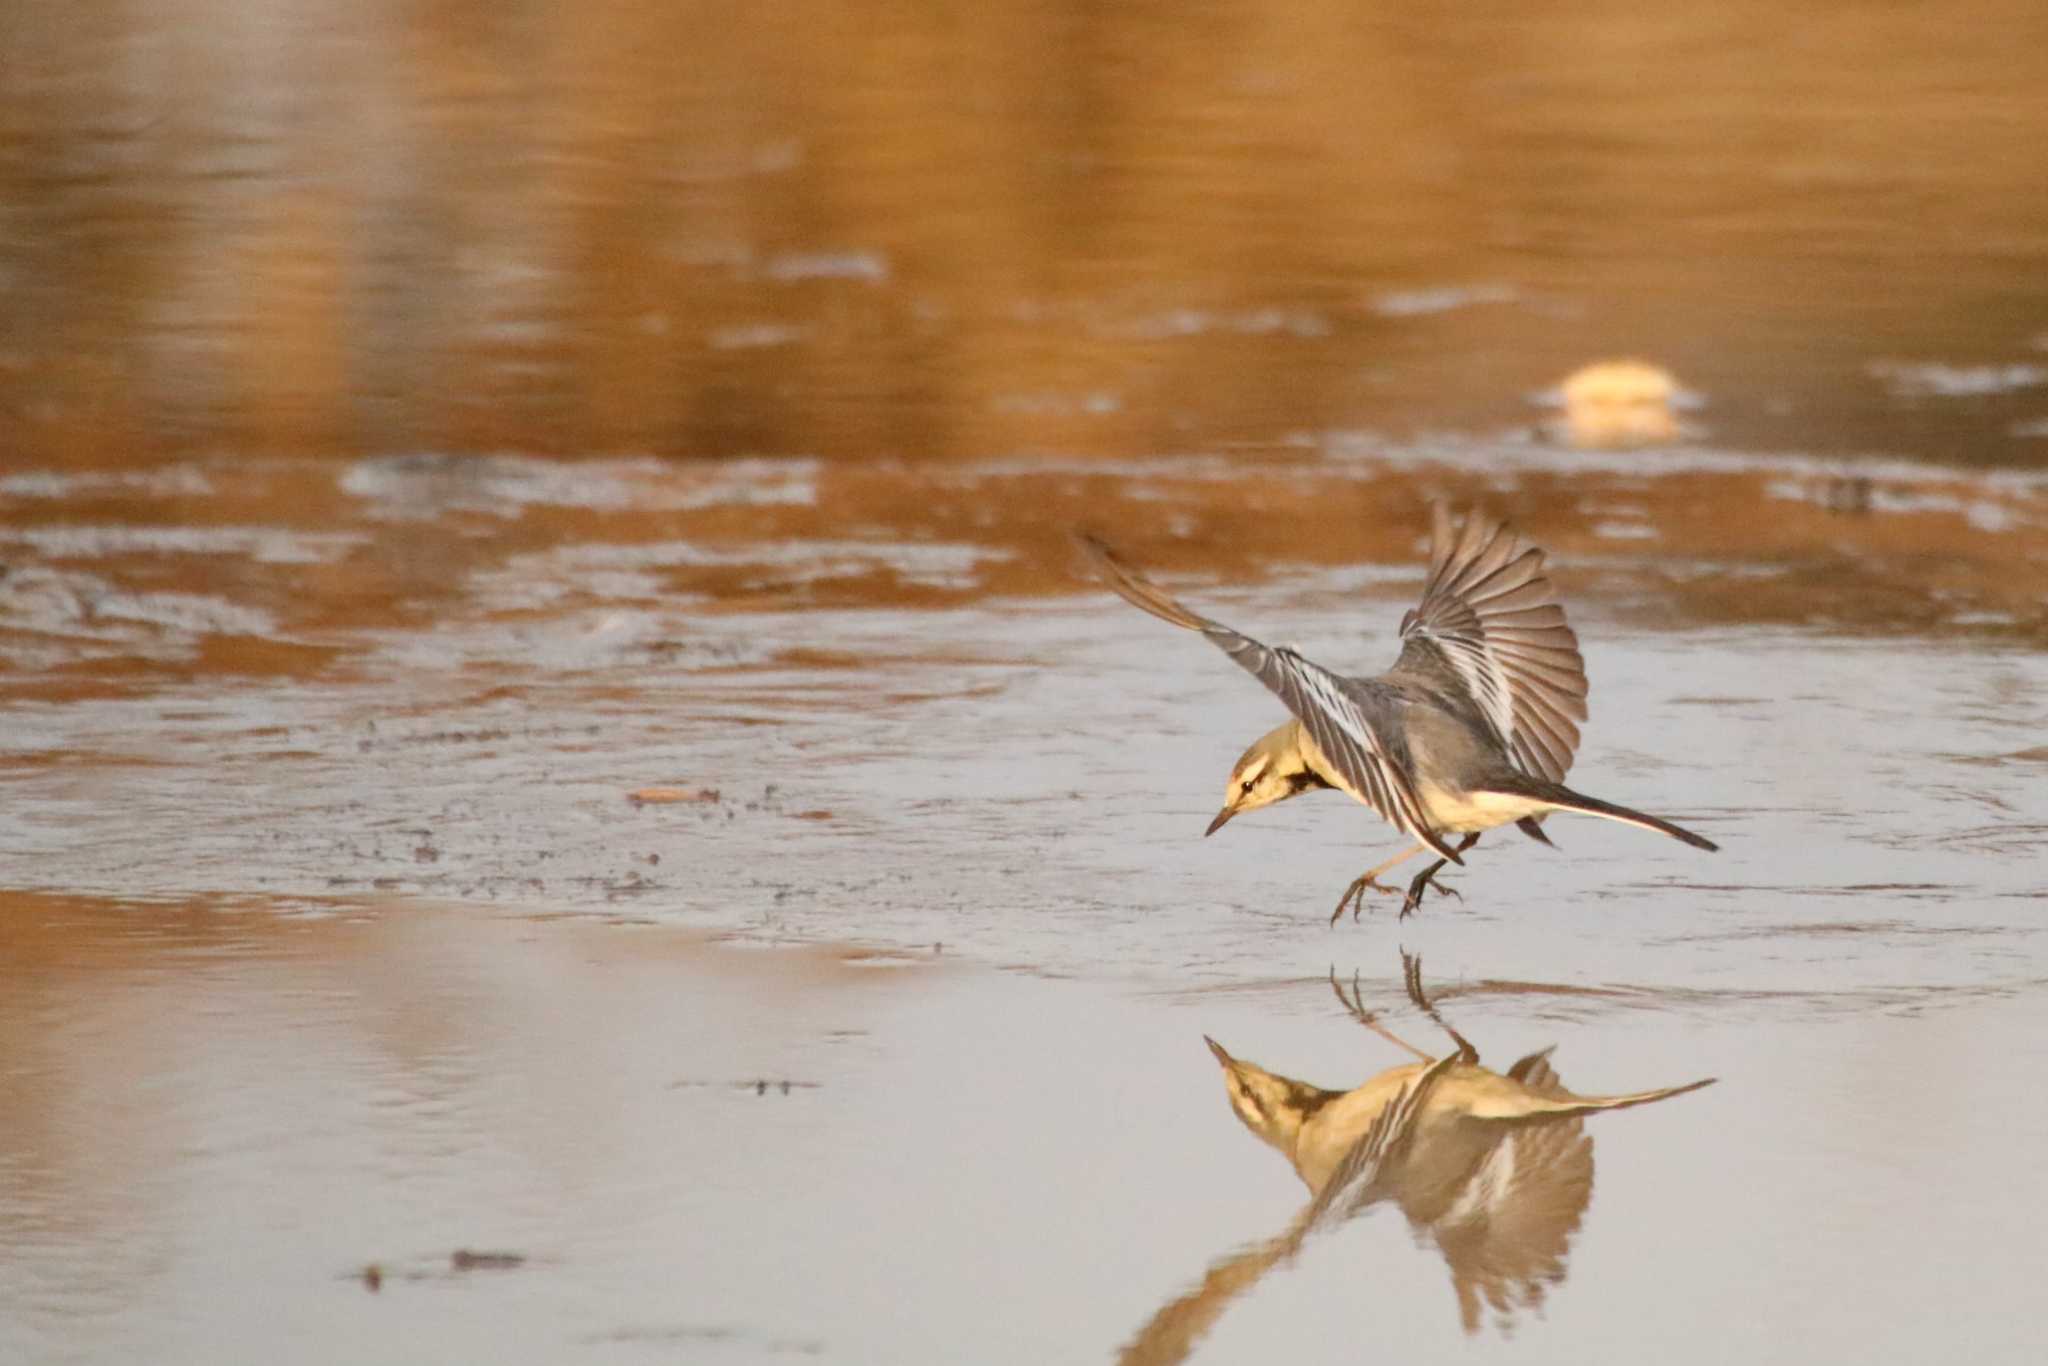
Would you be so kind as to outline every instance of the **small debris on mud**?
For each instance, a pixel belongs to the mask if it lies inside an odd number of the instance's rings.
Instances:
[[[720,793],[718,789],[704,788],[691,789],[663,786],[651,786],[629,792],[626,798],[635,805],[686,803],[717,803],[720,799]]]
[[[756,1078],[758,1079],[724,1081],[693,1079],[682,1079],[671,1083],[669,1089],[702,1088],[721,1088],[752,1092],[758,1096],[766,1096],[772,1092],[785,1096],[796,1090],[820,1089],[822,1083],[810,1080]]]
[[[380,1293],[388,1282],[421,1283],[446,1280],[474,1271],[513,1270],[527,1265],[530,1260],[527,1254],[509,1251],[458,1248],[444,1258],[419,1259],[393,1264],[377,1261],[367,1262],[348,1276],[372,1294]]]

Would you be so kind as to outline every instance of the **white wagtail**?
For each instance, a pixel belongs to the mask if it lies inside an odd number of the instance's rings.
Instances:
[[[1365,678],[1328,671],[1288,647],[1273,648],[1191,611],[1122,564],[1104,542],[1085,534],[1078,537],[1111,587],[1132,604],[1175,625],[1200,632],[1279,696],[1294,718],[1254,742],[1234,764],[1224,805],[1205,832],[1211,834],[1236,815],[1318,788],[1335,788],[1366,804],[1418,843],[1353,880],[1330,917],[1333,924],[1350,905],[1356,918],[1366,891],[1397,892],[1376,882],[1379,874],[1420,852],[1439,857],[1409,884],[1400,915],[1413,912],[1445,861],[1458,863],[1483,832],[1512,822],[1533,840],[1550,844],[1538,822],[1551,811],[1581,812],[1653,830],[1708,851],[1719,846],[1663,819],[1575,792],[1562,784],[1581,737],[1575,721],[1586,719],[1587,683],[1577,641],[1543,567],[1543,553],[1500,521],[1472,513],[1456,533],[1440,504],[1434,511],[1430,568],[1420,602],[1401,622],[1402,653],[1389,671]]]

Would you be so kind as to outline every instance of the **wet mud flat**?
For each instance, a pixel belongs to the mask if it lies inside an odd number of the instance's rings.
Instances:
[[[1399,950],[1419,952],[1433,999],[1495,1069],[1542,1047],[1572,1090],[1611,1094],[1719,1077],[1706,1091],[1585,1122],[1596,1177],[1552,1264],[1486,1294],[1471,1338],[1447,1254],[1385,1206],[1319,1234],[1216,1316],[1196,1349],[1222,1361],[1360,1342],[1430,1355],[1512,1339],[1527,1356],[1921,1360],[1967,1325],[1980,1360],[2028,1360],[2023,1304],[2043,1205],[2029,1172],[2048,1037],[2042,858],[2048,839],[2044,500],[2037,476],[1687,449],[1602,457],[1515,441],[1394,444],[1338,433],[1291,453],[1108,465],[1021,459],[942,467],[403,459],[40,475],[6,483],[0,589],[4,1123],[0,1358],[209,1360],[251,1342],[296,1358],[1051,1360],[1109,1358],[1232,1257],[1285,1229],[1307,1192],[1235,1119],[1203,1034],[1275,1072],[1342,1089],[1407,1059],[1336,1007],[1333,969],[1418,1046],[1446,1046],[1403,994]],[[1085,521],[1203,610],[1344,668],[1381,668],[1419,581],[1427,505],[1439,497],[1505,512],[1548,548],[1594,687],[1575,785],[1685,822],[1724,846],[1712,856],[1606,823],[1553,821],[1559,851],[1490,836],[1417,919],[1327,923],[1339,890],[1394,840],[1372,817],[1329,794],[1245,817],[1203,841],[1231,758],[1278,710],[1225,660],[1082,581],[1065,534]]]
[[[1241,962],[1312,888],[1339,888],[1386,832],[1335,797],[1310,798],[1199,843],[1230,758],[1278,709],[1197,640],[1175,638],[1088,582],[1067,536],[1076,524],[1115,530],[1119,547],[1203,609],[1345,669],[1383,668],[1417,586],[1429,502],[1480,503],[1512,517],[1545,545],[1588,656],[1593,711],[1575,780],[1623,802],[1697,820],[1728,852],[1702,861],[1607,828],[1560,824],[1563,858],[1489,839],[1474,856],[1474,891],[1496,865],[1544,870],[1518,889],[1586,909],[1619,897],[1671,905],[1677,935],[1745,905],[1774,919],[1892,925],[1902,904],[1935,918],[2001,914],[2038,889],[2031,866],[2048,835],[2039,790],[2048,513],[2039,476],[1868,462],[1858,511],[1828,502],[1834,463],[1694,450],[1603,456],[1511,443],[1374,444],[1339,433],[1295,455],[1099,464],[1023,459],[954,466],[396,459],[17,478],[1,485],[0,780],[13,886],[125,896],[250,895],[301,902],[397,893],[546,908],[619,909],[754,936],[972,945],[975,955],[1066,970]]]

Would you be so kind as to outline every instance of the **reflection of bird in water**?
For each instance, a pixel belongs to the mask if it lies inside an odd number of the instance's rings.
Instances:
[[[1510,824],[1548,845],[1539,822],[1551,811],[1575,811],[1656,831],[1709,851],[1716,845],[1663,819],[1575,792],[1562,784],[1581,738],[1575,720],[1585,719],[1588,687],[1575,635],[1543,569],[1543,553],[1501,522],[1472,513],[1455,533],[1444,508],[1434,510],[1430,571],[1420,603],[1401,622],[1402,652],[1392,668],[1375,677],[1347,677],[1322,668],[1288,647],[1270,648],[1220,623],[1197,615],[1121,564],[1100,540],[1081,540],[1111,587],[1132,604],[1170,623],[1200,632],[1277,694],[1295,718],[1257,740],[1233,766],[1224,806],[1208,828],[1210,834],[1236,815],[1318,788],[1335,788],[1366,804],[1418,843],[1353,880],[1331,918],[1362,906],[1366,890],[1392,892],[1376,876],[1418,852],[1439,856],[1408,887],[1401,914],[1414,910],[1444,861],[1459,862],[1484,831]]]
[[[1517,1061],[1504,1075],[1480,1066],[1475,1049],[1446,1025],[1459,1050],[1434,1059],[1391,1035],[1357,1001],[1337,995],[1356,1018],[1418,1057],[1418,1061],[1387,1070],[1351,1092],[1332,1091],[1266,1071],[1207,1041],[1223,1068],[1233,1108],[1245,1125],[1288,1158],[1311,1192],[1311,1201],[1283,1233],[1215,1263],[1195,1290],[1165,1305],[1122,1353],[1123,1362],[1155,1364],[1182,1360],[1232,1300],[1299,1251],[1309,1234],[1337,1225],[1388,1199],[1398,1205],[1419,1237],[1434,1242],[1450,1271],[1464,1329],[1475,1333],[1489,1305],[1505,1331],[1518,1310],[1538,1307],[1547,1288],[1564,1279],[1569,1242],[1590,1202],[1593,1180],[1592,1140],[1581,1131],[1583,1115],[1663,1100],[1711,1084],[1712,1080],[1616,1096],[1579,1096],[1565,1089],[1548,1062],[1548,1049]],[[1438,1015],[1421,992],[1418,960],[1405,957],[1409,994],[1434,1019]]]

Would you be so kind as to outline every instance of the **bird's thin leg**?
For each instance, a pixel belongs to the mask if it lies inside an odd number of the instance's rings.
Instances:
[[[1434,1061],[1433,1057],[1401,1039],[1380,1023],[1375,1015],[1364,1008],[1356,974],[1348,998],[1332,967],[1330,973],[1330,984],[1341,1005],[1356,1021],[1384,1039],[1426,1063]]]
[[[1440,859],[1430,865],[1411,882],[1399,916],[1404,919],[1420,907],[1424,893],[1432,886],[1441,894],[1450,894],[1462,898],[1462,894],[1449,887],[1433,884],[1432,879],[1447,864],[1448,860]],[[1458,846],[1456,852],[1462,854],[1479,840],[1479,832],[1468,833]]]
[[[1419,955],[1411,955],[1404,948],[1402,955],[1404,970],[1404,985],[1410,1000],[1451,1037],[1458,1047],[1461,1060],[1476,1066],[1479,1060],[1477,1050],[1440,1015],[1437,1008],[1424,991],[1421,979],[1421,960]]]
[[[1398,889],[1387,887],[1377,882],[1377,876],[1418,853],[1426,852],[1426,846],[1418,844],[1374,867],[1354,880],[1340,899],[1330,919],[1330,924],[1335,925],[1347,908],[1352,909],[1354,921],[1362,910],[1364,894],[1369,890],[1398,895]]]

